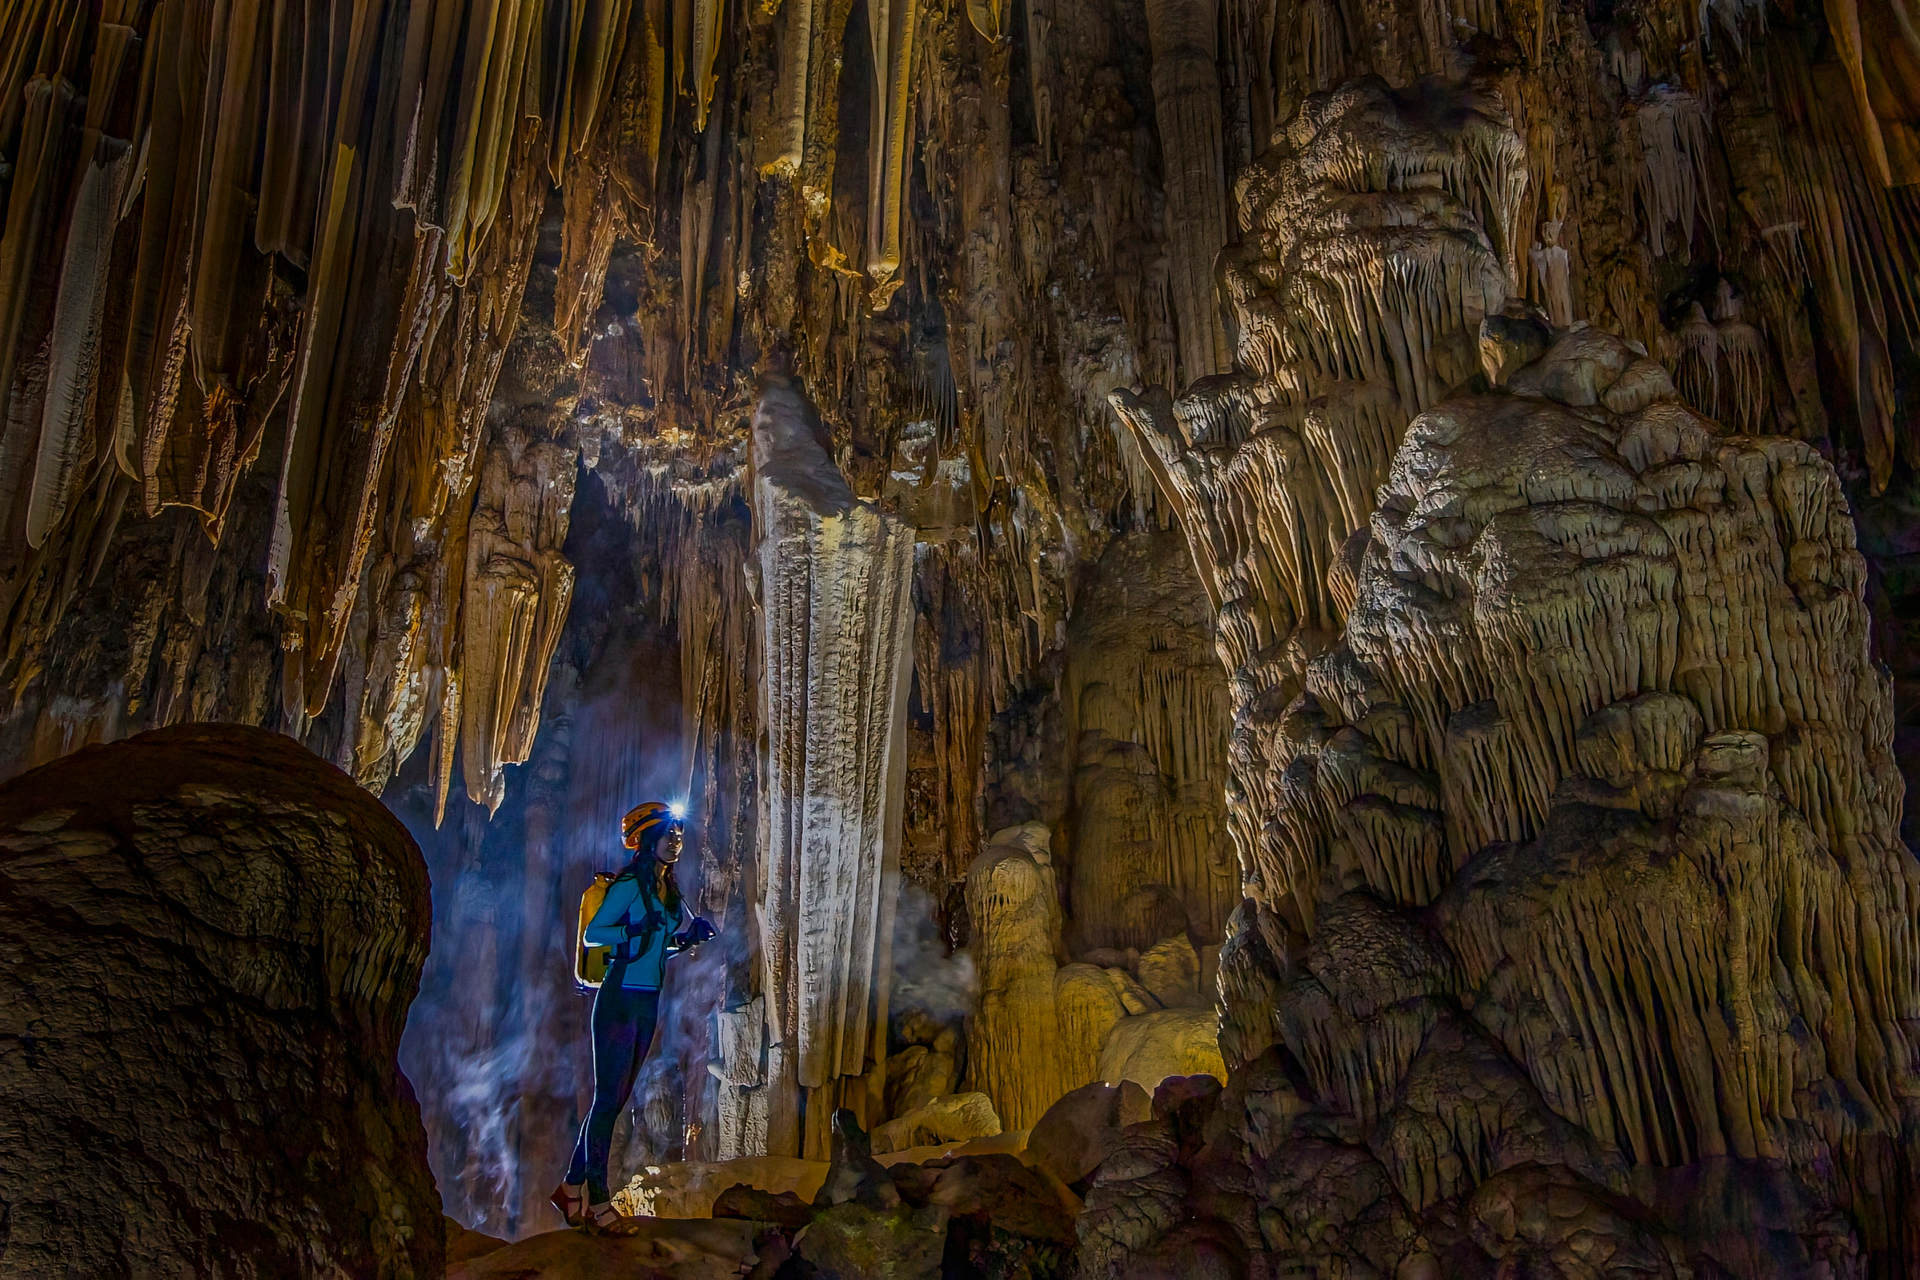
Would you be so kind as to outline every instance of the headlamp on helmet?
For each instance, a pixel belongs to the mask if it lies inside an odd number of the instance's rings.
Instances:
[[[678,827],[681,823],[681,807],[660,801],[648,801],[636,807],[627,814],[623,821],[623,835],[628,842],[633,842],[655,828],[667,825]]]

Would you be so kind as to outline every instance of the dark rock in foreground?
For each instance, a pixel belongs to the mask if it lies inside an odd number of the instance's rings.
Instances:
[[[447,1280],[712,1280],[745,1275],[757,1260],[752,1223],[736,1219],[637,1219],[626,1236],[597,1236],[574,1228],[535,1235],[448,1269]]]
[[[194,725],[162,730],[68,756],[0,787],[0,1197],[8,1211],[0,1237],[0,1276],[329,1276],[437,1280],[443,1268],[444,1232],[417,1105],[394,1055],[427,949],[430,916],[425,863],[404,828],[344,774],[278,733],[235,726]]]

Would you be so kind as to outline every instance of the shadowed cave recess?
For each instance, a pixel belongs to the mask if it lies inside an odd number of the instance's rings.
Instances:
[[[1920,885],[1905,797],[1920,749],[1920,10],[1901,0],[292,0],[14,0],[0,12],[0,683],[0,908],[36,920],[66,891],[33,869],[112,854],[135,871],[74,874],[75,913],[216,848],[258,866],[257,830],[300,813],[295,866],[350,820],[391,889],[320,877],[399,934],[367,940],[387,975],[336,1053],[379,1084],[376,1154],[404,1190],[366,1261],[312,1274],[897,1276],[1868,1279],[1920,1276]],[[648,798],[686,807],[680,889],[719,935],[669,965],[659,1032],[612,1143],[617,1203],[650,1224],[628,1240],[568,1232],[549,1200],[592,1096],[590,1001],[572,973],[580,892],[621,863],[620,816]],[[18,1157],[0,1160],[0,1276],[57,1253],[63,1218]],[[352,779],[288,766],[275,795],[211,724],[277,731]],[[90,836],[86,802],[46,798],[118,758],[160,781]],[[0,1026],[5,1097],[50,1098],[35,1046],[61,1032],[38,1013]],[[196,1274],[196,1257],[115,1217],[120,1274]],[[432,881],[426,904],[404,839],[354,806],[363,792],[405,825]],[[234,1007],[285,1009],[230,958]],[[6,953],[12,989],[37,991],[31,938]],[[423,1149],[448,1225],[420,1223]],[[180,1146],[245,1169],[246,1151],[206,1135]],[[162,728],[137,757],[72,754]],[[286,924],[288,955],[335,925]]]

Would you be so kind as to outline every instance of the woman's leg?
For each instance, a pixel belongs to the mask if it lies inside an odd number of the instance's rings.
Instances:
[[[594,1065],[594,1093],[587,1116],[583,1120],[564,1181],[569,1185],[580,1185],[587,1182],[591,1165],[591,1135],[595,1127],[595,1120],[604,1113],[617,1116],[620,1103],[612,1100],[619,1078],[617,1074],[610,1075],[626,1049],[622,1013],[628,993],[610,981],[597,989],[590,1018],[591,1046]]]
[[[601,986],[593,1011],[595,1088],[593,1101],[576,1148],[575,1159],[586,1182],[588,1204],[603,1204],[611,1198],[607,1183],[611,1135],[620,1110],[626,1104],[651,1037],[658,1007],[658,991],[630,990],[609,984]],[[576,1181],[570,1169],[568,1182]]]

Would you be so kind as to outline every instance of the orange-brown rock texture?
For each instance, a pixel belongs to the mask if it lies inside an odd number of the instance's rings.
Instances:
[[[402,825],[345,775],[281,734],[242,726],[189,724],[87,749],[0,786],[0,1220],[0,1276],[333,1276],[434,1280],[442,1274],[443,1227],[417,1102],[395,1056],[427,948],[427,869]]]
[[[1043,1268],[1088,1276],[1907,1276],[1920,1274],[1920,894],[1904,792],[1920,754],[1920,15],[1908,0],[428,0],[10,0],[0,29],[0,777],[147,730],[207,721],[274,728],[332,762],[405,821],[433,872],[433,945],[403,1046],[448,1214],[508,1239],[559,1226],[546,1202],[590,1093],[586,1003],[573,987],[569,915],[590,873],[618,865],[617,818],[647,797],[688,806],[681,888],[720,936],[670,969],[661,1034],[616,1139],[616,1178],[665,1163],[829,1159],[840,1112],[893,1148],[1044,1133],[1060,1099],[1135,1085],[1156,1103],[1101,1141],[1071,1245],[1054,1231]],[[930,1202],[845,1209],[813,1251],[849,1259]]]

